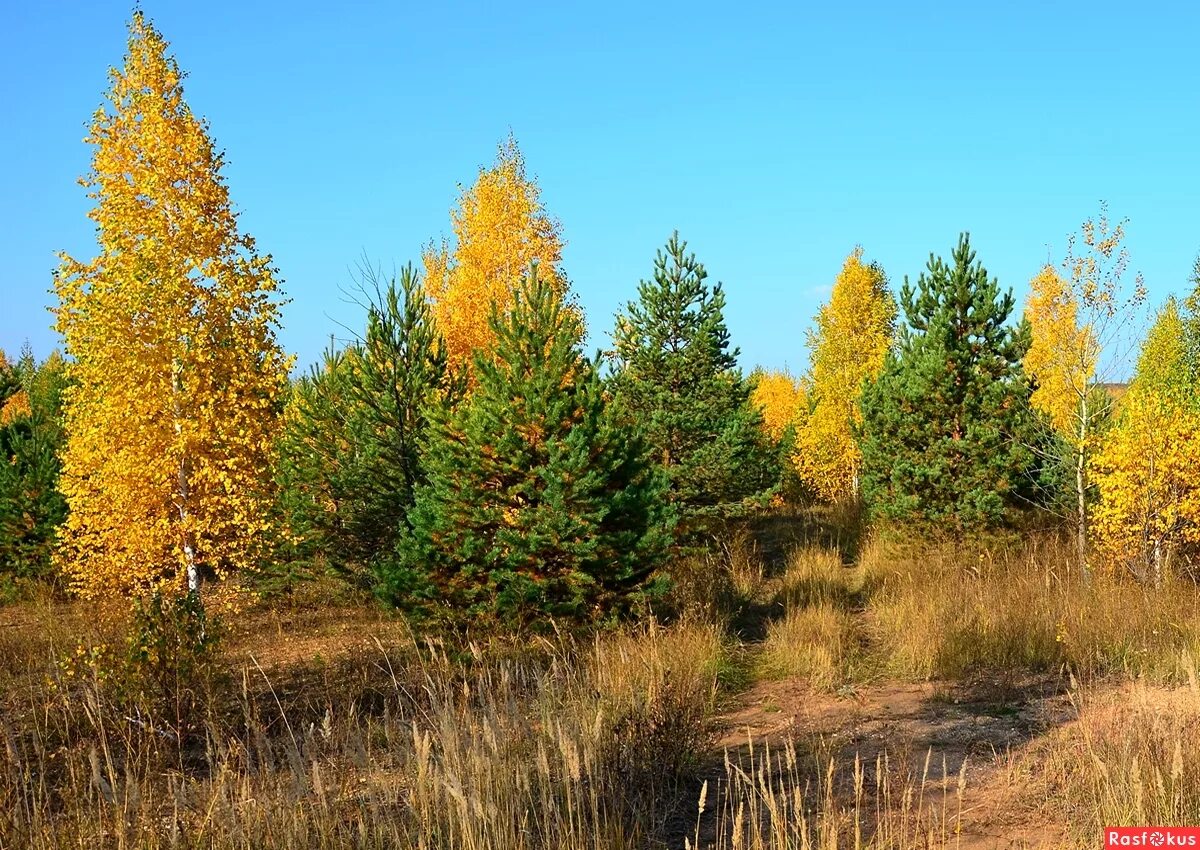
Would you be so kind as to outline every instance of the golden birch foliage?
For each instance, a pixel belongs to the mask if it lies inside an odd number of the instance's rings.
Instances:
[[[0,427],[31,416],[32,411],[28,394],[23,390],[19,390],[0,404]]]
[[[425,287],[432,302],[434,318],[446,346],[452,369],[468,367],[476,350],[490,351],[495,344],[488,317],[494,303],[502,312],[512,307],[515,294],[532,261],[539,262],[538,278],[547,281],[560,298],[566,297],[569,284],[560,267],[563,244],[559,223],[544,211],[536,182],[526,176],[525,161],[513,137],[501,144],[494,165],[481,169],[474,185],[464,190],[451,214],[454,241],[429,246],[424,253]]]
[[[258,256],[252,238],[240,233],[221,171],[224,156],[214,148],[205,122],[195,117],[183,100],[182,74],[158,32],[139,10],[133,16],[123,68],[111,70],[107,104],[95,112],[86,141],[94,146],[91,170],[81,181],[91,197],[100,253],[87,263],[64,255],[54,281],[58,296],[57,325],[72,359],[69,368],[74,381],[65,398],[66,442],[61,486],[70,506],[58,556],[78,591],[87,596],[132,591],[152,584],[194,576],[203,568],[221,573],[248,564],[263,534],[273,430],[289,364],[276,343],[278,320],[277,281],[268,256]]]
[[[1032,338],[1030,347],[1024,359],[1024,368],[1037,385],[1031,399],[1032,405],[1046,416],[1056,431],[1073,440],[1079,436],[1080,400],[1085,397],[1093,382],[1099,350],[1090,328],[1081,326],[1078,320],[1078,306],[1072,286],[1051,266],[1046,264],[1031,281],[1025,316],[1030,324]]]
[[[755,385],[751,398],[752,402],[762,414],[762,424],[764,431],[772,441],[779,441],[784,435],[788,427],[795,424],[805,402],[805,395],[801,385],[788,371],[762,371],[754,376]]]
[[[1093,480],[1100,492],[1092,517],[1096,543],[1110,565],[1129,568],[1142,576],[1157,563],[1165,563],[1179,546],[1200,544],[1200,415],[1155,392],[1131,392],[1125,400],[1121,425],[1109,432],[1102,447],[1092,460]]]
[[[1200,402],[1190,397],[1193,388],[1189,379],[1191,375],[1188,362],[1190,353],[1187,347],[1187,329],[1185,319],[1178,302],[1171,297],[1158,313],[1139,353],[1133,389],[1142,394],[1152,393],[1170,401],[1186,406],[1191,402]]]
[[[1141,350],[1135,380],[1121,403],[1121,418],[1091,462],[1093,478],[1100,494],[1093,518],[1098,546],[1110,564],[1128,567],[1144,574],[1148,569],[1157,572],[1180,546],[1200,544],[1200,408],[1191,382],[1185,323],[1177,304],[1173,299],[1162,309]]]
[[[834,283],[829,302],[822,307],[808,336],[811,364],[807,380],[808,410],[797,430],[796,448],[793,457],[800,478],[825,500],[836,501],[857,496],[862,457],[853,431],[862,420],[858,404],[864,382],[880,373],[893,340],[897,307],[881,267],[864,262],[861,246],[850,253]]]

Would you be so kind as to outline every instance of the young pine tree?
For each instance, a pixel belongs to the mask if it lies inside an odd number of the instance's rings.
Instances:
[[[1028,384],[1020,365],[1028,337],[1026,330],[1005,325],[1014,305],[1011,292],[1001,295],[997,281],[976,260],[967,235],[962,235],[950,265],[931,255],[927,273],[922,273],[915,289],[905,280],[900,299],[908,326],[902,328],[898,349],[888,355],[881,374],[864,389],[862,400],[863,497],[874,515],[951,532],[1001,525],[1021,503],[1024,484],[1032,479],[1035,460],[1023,437],[1029,426]]]
[[[496,341],[495,356],[477,355],[474,366],[478,380],[474,393],[439,422],[426,450],[428,482],[418,487],[407,534],[397,543],[395,560],[384,574],[383,591],[392,603],[428,613],[441,609],[455,619],[483,614],[526,624],[548,614],[590,620],[614,611],[645,585],[661,558],[669,537],[669,514],[663,495],[665,484],[649,460],[637,431],[615,419],[607,405],[597,364],[580,353],[582,328],[576,313],[565,306],[550,285],[537,278],[536,265],[510,311],[492,313],[491,330]]]
[[[461,395],[461,383],[450,375],[447,356],[414,268],[403,268],[399,279],[382,284],[375,272],[367,269],[363,288],[370,298],[364,338],[339,352],[328,351],[323,364],[296,383],[286,411],[279,466],[281,502],[294,551],[284,554],[284,560],[323,564],[364,584],[381,554],[389,554],[404,526],[416,487],[426,479],[421,448],[434,409],[455,403]]]
[[[107,105],[94,114],[88,140],[94,147],[91,170],[83,181],[96,205],[89,215],[95,223],[100,254],[87,263],[64,256],[55,280],[59,302],[57,328],[65,340],[71,383],[65,395],[66,442],[61,487],[71,509],[61,534],[60,561],[86,596],[127,592],[171,581],[195,590],[204,571],[220,573],[256,565],[268,526],[273,439],[289,364],[276,343],[278,320],[277,282],[270,257],[257,254],[253,239],[241,233],[221,171],[224,156],[215,149],[205,122],[195,117],[183,99],[182,72],[167,52],[167,43],[140,11],[134,12],[123,69],[111,71]]]
[[[8,364],[0,351],[0,585],[14,578],[46,577],[50,572],[51,554],[56,530],[66,516],[66,503],[58,488],[60,465],[58,454],[62,446],[61,399],[65,384],[65,361],[55,352],[39,365],[27,349],[15,365]]]
[[[731,348],[723,313],[725,297],[720,283],[710,287],[706,282],[707,272],[676,233],[656,256],[653,280],[640,282],[638,303],[629,303],[614,330],[615,370],[610,384],[617,413],[641,427],[670,483],[670,500],[679,507],[689,527],[697,520],[730,514],[769,495],[779,478],[778,462],[762,427],[762,414],[751,398],[753,387],[737,367],[738,348]]]

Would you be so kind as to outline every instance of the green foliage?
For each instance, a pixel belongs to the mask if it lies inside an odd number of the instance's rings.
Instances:
[[[1200,395],[1200,257],[1197,257],[1189,279],[1193,286],[1193,290],[1183,301],[1183,362],[1190,365],[1185,381],[1194,389],[1195,394]]]
[[[279,585],[293,579],[297,566],[325,564],[366,584],[379,555],[391,552],[413,501],[414,490],[425,478],[420,447],[433,409],[452,403],[462,395],[461,384],[451,378],[443,348],[412,266],[384,285],[368,270],[366,283],[372,288],[364,339],[340,351],[327,351],[323,364],[293,386],[280,448],[281,505],[290,534],[280,564],[270,567],[268,579]]]
[[[761,414],[751,400],[752,385],[737,368],[738,349],[731,347],[723,313],[725,297],[721,284],[707,285],[707,271],[675,233],[656,257],[653,280],[639,283],[639,299],[618,316],[615,332],[615,370],[610,382],[615,407],[621,416],[642,428],[670,483],[669,500],[679,507],[688,527],[708,518],[733,515],[749,505],[762,502],[776,486],[780,472],[778,458],[761,427]]]
[[[1034,463],[1027,468],[1016,492],[1017,500],[1035,510],[1028,517],[1036,527],[1060,526],[1065,519],[1074,519],[1077,510],[1076,479],[1077,447],[1070,437],[1059,432],[1053,425],[1048,416],[1031,407],[1025,421],[1025,444],[1033,451]],[[1098,436],[1105,434],[1111,426],[1114,409],[1105,386],[1095,385],[1088,392],[1088,398],[1091,422],[1088,429]],[[1088,483],[1086,493],[1089,504],[1094,494],[1094,484]]]
[[[927,273],[922,273],[914,290],[906,278],[900,300],[908,323],[878,378],[867,385],[862,400],[863,497],[874,516],[920,524],[951,533],[998,526],[1013,519],[1013,510],[1033,500],[1030,483],[1038,477],[1036,458],[1028,446],[1033,422],[1029,403],[1030,388],[1020,363],[1028,342],[1028,328],[1006,326],[1014,304],[1011,291],[1002,295],[997,282],[976,259],[967,235],[963,234],[949,264],[931,255]]]
[[[461,406],[440,418],[426,450],[427,483],[418,486],[408,532],[396,545],[396,555],[383,576],[383,593],[390,602],[424,614],[440,610],[455,619],[488,614],[506,622],[532,623],[546,615],[594,620],[619,611],[645,589],[669,542],[670,515],[663,496],[666,483],[648,460],[643,440],[632,427],[615,419],[605,398],[597,364],[581,355],[582,326],[576,312],[565,307],[533,269],[509,313],[492,312],[491,327],[497,341],[493,354],[474,359],[478,385]]]
[[[49,577],[50,557],[56,529],[66,516],[66,503],[57,486],[61,467],[59,453],[63,440],[61,397],[66,384],[65,361],[55,352],[39,365],[27,348],[14,366],[0,362],[0,472],[0,582],[11,591],[14,582],[26,579]]]
[[[224,633],[224,625],[220,618],[208,616],[198,592],[190,591],[182,595],[168,595],[158,592],[135,602],[128,642],[128,663],[124,684],[128,691],[126,698],[152,721],[165,721],[171,725],[177,742],[181,741],[196,720],[196,711],[203,706],[206,689],[215,675],[217,656]]]

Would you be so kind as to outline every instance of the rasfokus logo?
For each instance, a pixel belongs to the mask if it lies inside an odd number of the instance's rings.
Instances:
[[[1200,827],[1105,827],[1105,848],[1149,848],[1200,847]]]

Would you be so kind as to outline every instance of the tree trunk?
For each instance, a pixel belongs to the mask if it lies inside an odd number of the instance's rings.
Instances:
[[[1088,434],[1089,420],[1088,400],[1085,393],[1080,405],[1080,424],[1076,448],[1075,480],[1076,498],[1076,540],[1077,556],[1084,582],[1090,581],[1090,573],[1088,565],[1088,517],[1086,497],[1087,493],[1087,459],[1086,442]]]
[[[181,547],[183,552],[187,589],[190,593],[199,591],[200,579],[191,537],[189,504],[190,500],[190,490],[186,454],[179,461],[177,472],[177,491],[181,530]],[[177,357],[172,363],[174,398],[174,428],[177,438],[182,437],[182,416],[180,398],[183,391],[182,378],[182,366]]]

